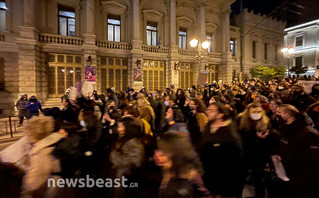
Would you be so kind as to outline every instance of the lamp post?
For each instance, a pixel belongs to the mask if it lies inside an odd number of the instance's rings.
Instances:
[[[287,70],[288,68],[287,74],[289,78],[290,73],[289,69],[290,71],[289,64],[289,60],[294,51],[294,48],[289,48],[285,47],[281,49],[282,54],[283,53],[285,60],[287,63]]]
[[[190,41],[190,44],[192,48],[194,48],[197,52],[196,58],[199,62],[199,67],[198,69],[200,74],[201,62],[202,61],[204,57],[204,53],[209,47],[210,43],[207,41],[202,42],[202,43],[198,40],[196,39],[194,39]]]

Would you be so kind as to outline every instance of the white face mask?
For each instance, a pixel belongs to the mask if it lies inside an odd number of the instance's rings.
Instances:
[[[259,113],[255,114],[250,114],[250,117],[251,119],[256,121],[261,119],[262,115],[262,113]]]
[[[165,101],[164,103],[167,107],[168,106],[170,105],[169,101]]]

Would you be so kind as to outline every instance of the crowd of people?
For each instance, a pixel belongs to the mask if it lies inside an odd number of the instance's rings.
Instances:
[[[319,198],[319,160],[319,82],[313,86],[311,94],[306,93],[303,85],[292,79],[274,80],[267,82],[256,79],[246,81],[227,83],[214,83],[201,87],[193,86],[186,90],[180,89],[171,86],[165,90],[157,90],[150,92],[143,88],[137,91],[131,88],[123,92],[108,88],[105,94],[98,94],[95,90],[90,97],[79,96],[75,101],[66,95],[61,98],[61,106],[43,110],[34,96],[29,102],[23,94],[17,105],[26,136],[0,153],[0,191],[8,197],[137,197],[175,197],[205,197],[222,198],[226,197],[241,198],[246,185],[253,186],[254,197]],[[117,178],[126,177],[129,183],[137,183],[136,188],[125,187],[115,188],[82,188],[76,187],[48,188],[47,183],[48,178],[84,178],[87,174],[92,178]],[[23,124],[24,116],[28,119]]]

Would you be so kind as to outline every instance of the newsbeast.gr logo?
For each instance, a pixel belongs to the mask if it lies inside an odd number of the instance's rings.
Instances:
[[[103,178],[94,179],[90,178],[87,174],[85,178],[59,178],[57,179],[53,178],[49,178],[47,182],[47,187],[51,187],[55,188],[56,187],[61,188],[68,187],[89,188],[97,187],[98,188],[121,188],[119,187],[128,188],[138,188],[138,183],[132,182],[128,184],[128,179],[123,176],[120,178],[110,179],[112,178],[101,179]]]

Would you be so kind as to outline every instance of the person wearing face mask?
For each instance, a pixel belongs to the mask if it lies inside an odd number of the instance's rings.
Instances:
[[[316,102],[318,101],[310,95],[304,92],[304,88],[302,84],[297,83],[292,87],[292,91],[290,95],[290,102],[287,104],[290,104],[294,106],[301,112],[305,112],[307,108],[307,107]]]
[[[289,91],[289,87],[287,82],[281,82],[280,84],[279,82],[277,89],[274,94],[276,98],[278,98],[285,103],[287,103],[289,99],[290,92]]]
[[[260,103],[250,103],[246,108],[239,116],[239,131],[241,135],[245,148],[244,153],[245,165],[247,173],[247,178],[252,178],[245,182],[255,187],[255,197],[264,197],[265,195],[264,188],[265,190],[265,174],[264,169],[266,168],[266,164],[271,162],[270,157],[272,153],[271,150],[272,146],[276,139],[276,137],[271,128],[270,120],[267,116]],[[268,192],[271,193],[271,189],[268,188]]]
[[[202,100],[196,99],[192,99],[190,102],[189,106],[190,110],[189,114],[186,117],[188,128],[190,132],[190,137],[195,148],[196,148],[197,150],[200,139],[201,133],[203,132],[206,125],[208,121],[208,119],[205,113],[206,107]]]
[[[285,169],[286,174],[290,181],[284,182],[285,186],[283,193],[277,197],[288,197],[292,198],[303,197],[312,198],[319,197],[319,190],[317,186],[319,179],[319,134],[317,130],[307,125],[305,120],[296,107],[286,104],[278,106],[277,114],[281,121],[282,121],[278,129],[279,133],[279,146],[276,157],[281,161]]]

